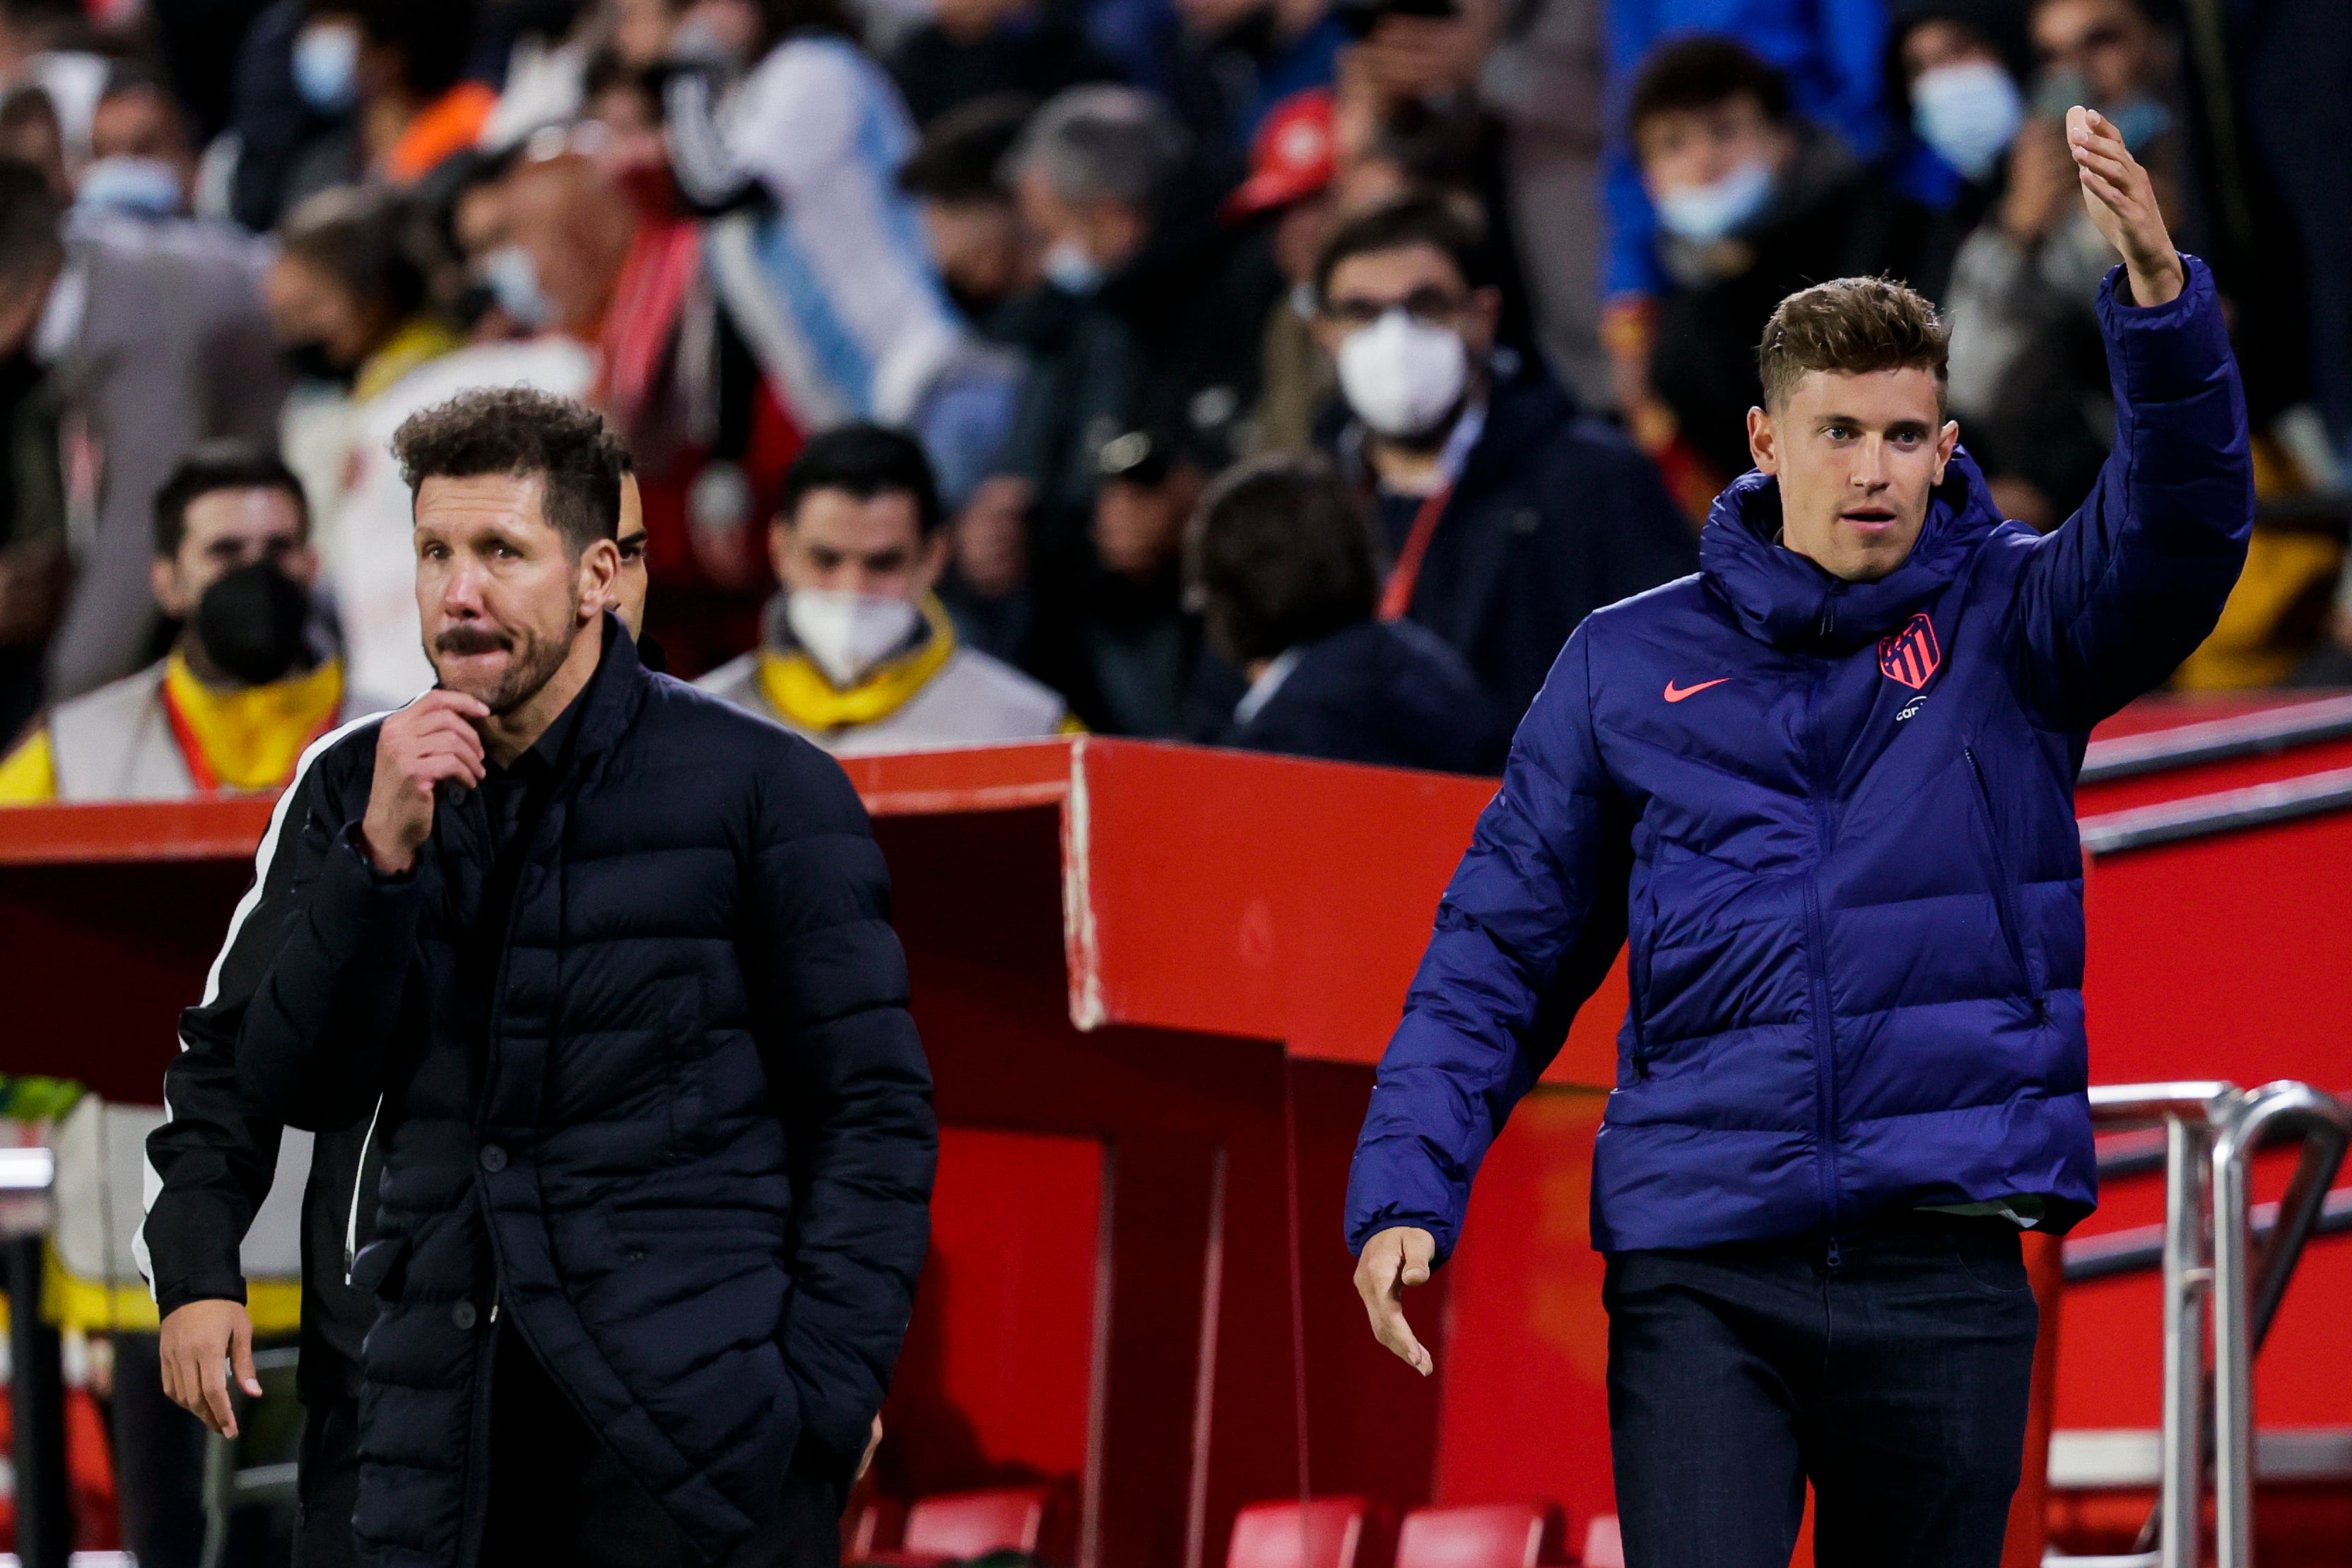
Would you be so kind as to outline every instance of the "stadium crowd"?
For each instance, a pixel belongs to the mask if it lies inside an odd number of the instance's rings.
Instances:
[[[636,465],[625,552],[649,580],[642,635],[668,668],[845,752],[1088,730],[1208,741],[1398,765],[1491,771],[1569,631],[1591,609],[1693,570],[1707,500],[1745,467],[1759,328],[1783,294],[1839,275],[1885,274],[1929,294],[1952,328],[1950,407],[2008,515],[2052,528],[2093,484],[2113,423],[2093,303],[2110,258],[2084,214],[2062,135],[2066,106],[2095,106],[2152,170],[2174,234],[2210,264],[2230,304],[2259,436],[2263,525],[2222,627],[2176,679],[2200,687],[2342,680],[2352,668],[2352,594],[2337,599],[2352,434],[2352,25],[2335,0],[0,0],[0,794],[13,802],[276,787],[310,737],[429,685],[413,598],[408,489],[387,447],[403,419],[472,386],[523,384],[594,402]]]

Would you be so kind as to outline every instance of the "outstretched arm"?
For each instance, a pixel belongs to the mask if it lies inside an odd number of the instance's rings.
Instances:
[[[2021,583],[2020,603],[2028,695],[2045,723],[2083,730],[2158,684],[2210,632],[2242,567],[2252,516],[2252,459],[2243,395],[2210,270],[2174,250],[2149,180],[2110,123],[2079,106],[2069,113],[2068,138],[2086,209],[2125,264],[2103,287],[2098,306],[2117,413],[2115,444],[2095,490],[2069,521],[2042,541]]]
[[[1589,713],[1589,626],[1571,637],[1514,743],[1504,779],[1442,901],[1433,937],[1408,995],[1406,1013],[1381,1061],[1351,1171],[1347,1210],[1348,1243],[1360,1257],[1358,1286],[1381,1339],[1424,1373],[1429,1362],[1394,1307],[1397,1287],[1417,1283],[1454,1250],[1473,1178],[1506,1118],[1556,1053],[1576,1010],[1602,979],[1624,939],[1632,814],[1601,768]]]

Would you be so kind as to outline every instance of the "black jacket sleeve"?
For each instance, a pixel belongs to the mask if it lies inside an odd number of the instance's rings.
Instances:
[[[270,933],[271,948],[247,992],[234,1000],[235,1063],[238,1087],[249,1104],[289,1125],[319,1131],[340,1129],[369,1114],[382,1082],[413,960],[424,878],[416,872],[394,879],[376,873],[358,837],[367,769],[344,791],[324,791],[305,813],[293,849],[291,872]]]
[[[254,882],[236,906],[200,1003],[183,1011],[180,1023],[181,1053],[165,1072],[163,1093],[167,1120],[148,1138],[149,1202],[140,1242],[161,1314],[199,1299],[245,1300],[240,1254],[243,1239],[274,1179],[281,1134],[280,1121],[248,1098],[239,1085],[239,1035],[253,999],[280,956],[284,934],[303,886],[315,878],[313,826],[330,792],[326,779],[336,768],[313,758],[281,797],[257,852]]]
[[[782,1337],[784,1357],[800,1399],[803,1436],[818,1444],[846,1482],[881,1403],[900,1348],[929,1239],[928,1208],[938,1143],[928,1064],[909,1011],[906,963],[888,918],[888,875],[862,805],[835,763],[796,740],[785,766],[765,771],[749,873],[751,915],[743,964],[754,985],[762,1048],[793,1140],[797,1214],[788,1263],[794,1283]]]

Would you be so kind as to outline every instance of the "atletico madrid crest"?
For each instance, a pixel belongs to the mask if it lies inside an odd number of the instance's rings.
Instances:
[[[1934,626],[1927,612],[1916,613],[1901,632],[1882,639],[1877,647],[1882,674],[1916,690],[1923,689],[1940,664],[1940,652]]]

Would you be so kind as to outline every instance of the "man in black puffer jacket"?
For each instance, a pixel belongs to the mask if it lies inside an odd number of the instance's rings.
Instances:
[[[200,1010],[235,1033],[238,1082],[250,1105],[297,1127],[365,1124],[383,1162],[380,1207],[351,1271],[380,1303],[362,1354],[357,1547],[382,1568],[457,1568],[476,1563],[818,1565],[838,1557],[835,1521],[896,1359],[924,1249],[936,1132],[880,856],[859,801],[835,763],[784,731],[645,670],[613,616],[621,454],[592,411],[519,388],[467,393],[404,424],[394,448],[415,489],[419,610],[440,685],[396,714],[342,731],[312,751],[280,810],[230,944],[262,947]]]

